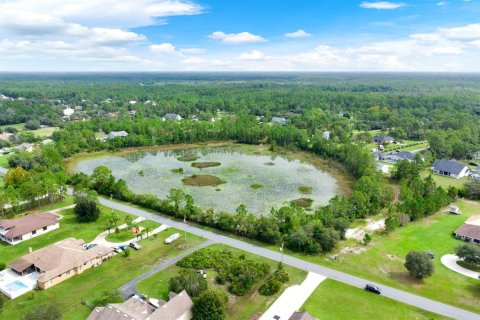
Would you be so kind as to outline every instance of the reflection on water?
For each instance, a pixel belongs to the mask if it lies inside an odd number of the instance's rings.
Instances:
[[[76,171],[91,174],[95,167],[103,165],[109,167],[117,178],[121,178],[125,180],[131,190],[137,193],[149,193],[164,198],[172,188],[182,188],[194,197],[197,205],[204,208],[212,208],[216,210],[222,210],[233,213],[240,204],[246,205],[250,212],[257,214],[268,214],[272,207],[276,208],[289,201],[304,197],[297,189],[301,186],[309,186],[313,188],[312,193],[306,197],[314,199],[314,206],[326,204],[330,198],[337,194],[337,185],[335,179],[327,173],[316,169],[313,165],[293,159],[288,159],[278,156],[273,157],[247,154],[241,151],[237,146],[217,148],[205,148],[134,153],[123,156],[106,156],[84,160],[77,165]],[[185,177],[195,173],[213,175],[228,182],[218,187],[222,190],[217,191],[215,187],[202,187],[184,186],[181,180]],[[191,162],[183,162],[176,159],[182,156],[199,156],[198,162],[220,162],[222,166],[199,169],[191,167]],[[183,174],[174,173],[170,170],[183,168]],[[261,184],[264,188],[252,189],[251,184]],[[139,171],[143,171],[143,175],[139,175]]]

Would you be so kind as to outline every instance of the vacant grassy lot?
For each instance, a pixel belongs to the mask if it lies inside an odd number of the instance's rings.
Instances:
[[[73,209],[68,209],[59,213],[64,216],[60,221],[60,228],[32,239],[13,246],[12,246],[0,241],[0,261],[9,263],[23,255],[27,254],[29,246],[34,250],[41,248],[69,237],[73,237],[82,239],[87,242],[91,241],[100,233],[105,231],[107,218],[111,211],[111,210],[102,206],[102,214],[97,222],[85,223],[81,223],[77,222]],[[127,214],[122,212],[116,211],[123,221]]]
[[[65,281],[45,291],[36,291],[32,294],[28,293],[14,300],[6,301],[0,319],[22,319],[22,315],[38,305],[50,303],[58,306],[63,314],[63,319],[74,320],[85,320],[92,310],[84,304],[94,304],[105,290],[117,289],[127,282],[144,273],[164,261],[176,256],[192,247],[202,243],[203,239],[192,235],[188,236],[189,241],[188,245],[182,245],[180,241],[176,245],[164,245],[164,239],[174,233],[179,231],[172,228],[166,231],[159,233],[157,238],[151,237],[140,242],[143,248],[137,252],[132,250],[128,259],[118,255],[102,264],[101,266],[87,270],[83,273]]]
[[[130,229],[126,228],[125,229],[121,229],[117,235],[117,233],[113,233],[107,236],[105,240],[116,243],[123,242],[136,238],[136,236]],[[155,229],[160,226],[160,224],[156,222],[148,220],[145,220],[137,224],[141,228],[148,228],[149,232],[153,231]],[[119,225],[123,224],[123,220],[119,221]]]
[[[36,136],[42,138],[50,137],[53,133],[54,132],[59,130],[59,128],[57,127],[49,127],[45,128],[41,128],[36,130],[30,131]]]
[[[324,320],[348,320],[353,319],[362,320],[369,320],[371,319],[382,320],[425,319],[447,319],[447,318],[390,299],[382,296],[378,296],[364,290],[349,286],[339,282],[329,279],[325,279],[318,287],[301,309],[307,311],[316,318]]]
[[[8,156],[3,155],[1,156],[0,157],[0,167],[7,168],[7,169],[9,168],[8,161]]]
[[[461,208],[462,216],[439,213],[420,221],[411,223],[385,236],[374,235],[372,243],[367,247],[366,251],[358,254],[352,253],[338,255],[337,260],[329,259],[323,256],[307,256],[290,252],[285,249],[285,253],[316,263],[321,264],[355,275],[420,295],[452,305],[480,313],[480,284],[478,280],[463,276],[443,266],[440,261],[441,256],[448,253],[453,253],[456,246],[461,245],[463,242],[454,238],[452,234],[469,216],[480,213],[480,202],[462,200],[455,203]],[[404,266],[405,257],[410,250],[429,251],[435,254],[434,264],[435,272],[432,277],[419,281],[410,277]]]
[[[281,293],[271,297],[267,297],[263,296],[258,293],[258,287],[262,284],[258,284],[247,296],[240,297],[229,294],[229,304],[228,308],[227,319],[250,319],[255,315],[261,315],[276,299]],[[158,273],[140,282],[137,287],[138,291],[151,297],[166,299],[168,298],[168,285],[169,279],[177,275],[182,268],[176,266],[172,266],[166,270]],[[224,249],[228,249],[237,255],[244,254],[247,258],[254,259],[258,262],[268,262],[271,266],[272,270],[276,270],[277,262],[273,261],[223,245],[212,245],[211,248]],[[290,279],[287,285],[291,285],[301,283],[305,278],[307,274],[305,271],[286,266],[285,270],[289,273]],[[207,271],[209,289],[212,288],[228,293],[226,285],[217,285],[214,280],[216,275],[212,269]]]

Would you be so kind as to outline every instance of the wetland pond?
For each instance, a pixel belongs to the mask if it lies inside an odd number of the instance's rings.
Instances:
[[[116,178],[124,179],[131,190],[136,193],[147,193],[156,195],[164,199],[171,189],[176,188],[182,189],[194,197],[196,205],[205,209],[210,208],[234,213],[239,204],[244,204],[250,212],[259,215],[269,213],[272,207],[277,208],[292,201],[314,207],[327,204],[330,198],[339,193],[337,182],[333,176],[309,163],[291,157],[260,155],[251,152],[244,146],[209,147],[180,150],[167,150],[132,153],[124,155],[109,155],[93,157],[78,161],[74,171],[91,174],[97,166],[107,166]]]

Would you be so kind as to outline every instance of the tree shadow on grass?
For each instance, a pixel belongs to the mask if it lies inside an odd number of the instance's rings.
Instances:
[[[423,280],[416,279],[413,277],[407,272],[389,272],[388,274],[390,279],[403,284],[410,285],[419,286],[424,284]]]

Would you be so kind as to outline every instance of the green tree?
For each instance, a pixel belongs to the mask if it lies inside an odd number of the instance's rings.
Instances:
[[[206,290],[207,290],[208,286],[206,279],[202,275],[192,271],[186,271],[179,275],[170,279],[169,282],[169,290],[176,293],[179,293],[184,290],[192,297],[196,297]]]
[[[208,290],[198,297],[193,299],[194,304],[192,312],[193,312],[193,318],[196,320],[221,320],[225,319],[225,315],[228,299],[225,293]]]
[[[122,292],[118,289],[114,289],[110,290],[107,290],[102,293],[99,299],[98,304],[100,306],[106,306],[107,304],[114,303],[120,303],[124,301],[122,294]]]
[[[456,254],[459,258],[464,260],[467,263],[473,265],[479,265],[480,263],[480,248],[474,245],[468,244],[463,244],[465,245],[458,246],[456,249]]]
[[[100,215],[100,208],[98,207],[98,203],[95,201],[90,200],[86,199],[82,199],[81,201],[77,202],[74,211],[79,222],[90,222],[97,221]]]
[[[23,318],[25,320],[58,320],[62,319],[62,315],[60,311],[55,305],[51,304],[46,304],[44,305],[40,305],[36,307],[32,310],[26,313]]]
[[[422,279],[426,277],[430,277],[434,272],[434,265],[431,259],[427,253],[415,251],[411,251],[407,254],[406,259],[405,266],[409,272],[411,276],[417,279]]]

